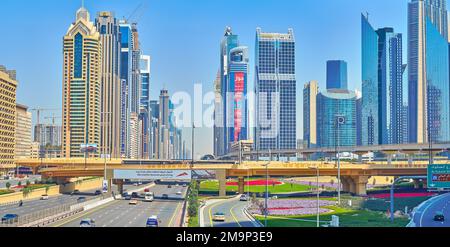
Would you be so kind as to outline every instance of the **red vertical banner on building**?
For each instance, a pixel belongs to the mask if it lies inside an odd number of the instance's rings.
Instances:
[[[235,99],[234,120],[234,141],[238,141],[241,132],[242,124],[242,104],[244,88],[244,73],[242,72],[236,72],[235,75],[235,86],[234,95]]]

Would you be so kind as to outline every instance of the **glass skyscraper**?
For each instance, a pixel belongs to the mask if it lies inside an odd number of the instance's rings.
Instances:
[[[319,147],[330,148],[338,146],[355,146],[357,139],[356,96],[355,92],[337,89],[330,89],[318,94],[317,101],[317,130]]]
[[[362,145],[375,145],[379,144],[379,108],[378,102],[379,96],[378,73],[378,35],[375,30],[370,24],[367,17],[362,14],[361,17],[362,41],[362,108],[361,116],[362,120]]]
[[[380,144],[399,144],[403,143],[403,136],[405,128],[403,118],[403,76],[402,35],[394,32],[394,28],[383,28],[377,30],[378,38],[378,55],[379,63],[378,61],[379,108],[379,122],[380,138],[378,142]]]
[[[409,142],[416,143],[424,143],[428,142],[428,133],[430,130],[432,142],[445,142],[450,140],[449,107],[450,102],[449,89],[449,73],[448,20],[446,4],[446,0],[412,0],[408,5],[408,83],[409,87],[408,91],[409,101],[408,110],[409,138]]]
[[[263,33],[259,27],[256,32],[255,87],[256,106],[255,111],[255,146],[256,150],[296,149],[296,99],[295,48],[295,41],[293,29],[289,29],[287,33]]]
[[[121,107],[121,114],[120,137],[120,151],[122,157],[128,157],[129,121],[130,117],[129,104],[128,97],[129,99],[129,88],[131,83],[132,77],[131,68],[132,70],[132,32],[131,25],[123,21],[119,23],[121,35],[121,48],[120,65],[121,93],[120,101]]]
[[[327,61],[327,89],[342,89],[344,90],[348,88],[347,69],[347,64],[345,61],[341,60],[329,60],[331,61]]]

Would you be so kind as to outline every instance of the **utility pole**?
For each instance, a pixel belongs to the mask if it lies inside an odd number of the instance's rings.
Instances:
[[[194,152],[195,154],[194,149],[194,143],[195,127],[195,123],[193,123],[192,128],[192,137],[191,135],[192,140],[191,141],[192,145],[191,150],[192,148],[191,154],[192,152],[192,162],[191,166],[193,169],[194,165]]]

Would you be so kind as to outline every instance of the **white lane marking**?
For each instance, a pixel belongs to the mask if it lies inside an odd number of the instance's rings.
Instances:
[[[424,216],[426,211],[433,205],[437,203],[438,201],[442,200],[442,199],[447,197],[449,194],[444,194],[444,196],[442,196],[442,197],[435,200],[430,203],[429,204],[423,211],[421,216],[420,219],[419,223],[419,227],[422,227],[422,223],[423,219]]]

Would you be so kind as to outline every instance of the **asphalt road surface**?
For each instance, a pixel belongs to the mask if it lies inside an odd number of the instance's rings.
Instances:
[[[433,198],[426,202],[419,208],[417,210],[415,214],[413,219],[416,227],[450,227],[450,193],[447,193],[440,196]],[[437,211],[442,211],[445,217],[445,221],[443,222],[434,221],[434,217]]]
[[[203,211],[203,225],[206,227],[254,227],[254,225],[250,219],[244,214],[243,209],[247,206],[247,202],[243,201],[239,201],[239,198],[232,198],[234,199],[223,200],[215,202],[205,207]],[[213,221],[214,214],[219,212],[225,214],[225,222],[217,222]]]
[[[155,215],[159,217],[161,227],[165,227],[174,226],[176,213],[181,210],[187,188],[173,186],[172,188],[168,188],[167,185],[156,185],[149,190],[154,193],[156,198],[154,202],[143,202],[141,198],[136,205],[129,205],[129,201],[125,200],[117,200],[107,204],[59,222],[53,225],[55,227],[79,227],[80,221],[84,219],[94,219],[96,227],[145,227],[148,218]],[[160,199],[162,194],[168,194],[170,200],[164,200]],[[175,194],[180,191],[182,192],[182,196],[177,195]]]
[[[50,208],[54,208],[62,205],[69,204],[76,204],[79,197],[86,197],[86,200],[89,200],[95,197],[95,191],[101,189],[101,188],[85,191],[80,192],[80,194],[76,195],[63,194],[55,196],[51,196],[48,200],[42,200],[38,199],[28,200],[23,201],[22,208],[17,204],[13,204],[4,206],[0,206],[0,217],[6,214],[17,214],[20,216],[22,216]],[[125,184],[124,189],[128,190],[132,190],[141,187],[146,186],[146,183],[138,187],[133,185]],[[117,186],[113,185],[113,190],[117,191]]]

